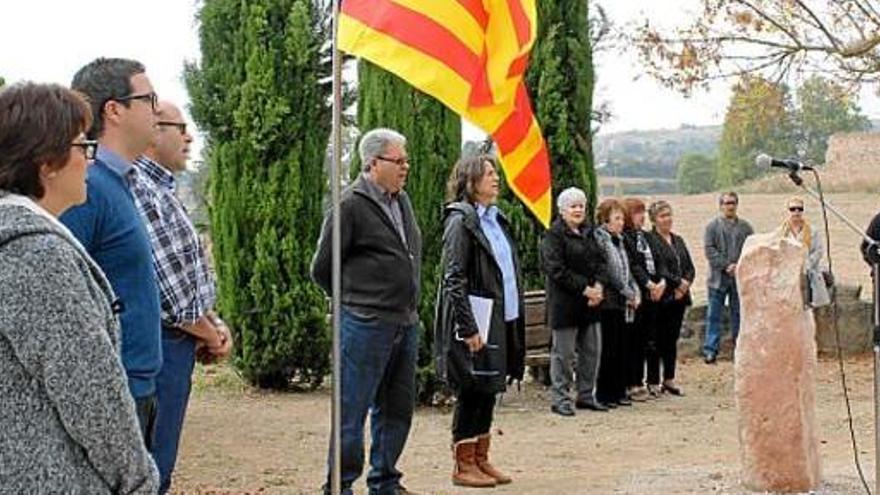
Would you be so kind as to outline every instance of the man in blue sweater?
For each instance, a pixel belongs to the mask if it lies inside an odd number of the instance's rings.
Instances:
[[[96,158],[88,173],[87,184],[87,202],[66,212],[60,219],[75,235],[106,274],[118,299],[115,309],[119,314],[121,326],[121,355],[147,448],[151,451],[156,412],[156,377],[162,365],[159,291],[152,261],[150,241],[131,191],[137,172],[132,161],[148,148],[155,136],[157,98],[143,65],[133,60],[99,58],[80,69],[74,77],[71,88],[87,95],[91,105],[94,121],[87,136],[100,142]]]

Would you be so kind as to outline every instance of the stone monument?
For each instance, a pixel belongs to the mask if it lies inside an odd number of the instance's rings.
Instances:
[[[745,244],[736,272],[741,308],[741,328],[735,352],[735,387],[743,482],[750,490],[778,492],[806,492],[814,489],[820,484],[820,465],[816,427],[815,393],[815,378],[817,366],[814,319],[811,310],[805,306],[802,284],[806,248],[800,243],[782,238],[776,233],[749,236]]]

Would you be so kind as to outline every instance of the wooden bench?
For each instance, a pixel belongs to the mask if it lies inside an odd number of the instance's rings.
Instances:
[[[550,379],[549,372],[551,337],[551,330],[546,323],[546,310],[545,291],[529,291],[524,294],[525,314],[525,330],[526,352],[525,363],[529,368],[529,372],[536,381],[548,385]]]

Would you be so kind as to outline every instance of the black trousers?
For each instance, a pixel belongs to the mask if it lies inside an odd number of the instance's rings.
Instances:
[[[601,318],[602,349],[596,395],[598,401],[607,403],[617,401],[626,396],[626,386],[630,370],[630,362],[628,357],[627,348],[632,326],[626,323],[624,310],[602,310]]]
[[[476,437],[490,432],[496,400],[496,394],[471,389],[458,392],[453,417],[452,430],[454,442]]]
[[[629,373],[627,383],[627,387],[640,387],[645,385],[647,352],[649,348],[656,350],[656,343],[657,333],[656,326],[657,304],[643,296],[642,303],[637,312],[630,336],[630,343],[628,351],[630,362]]]
[[[675,378],[677,354],[677,343],[679,338],[686,305],[678,302],[660,304],[657,314],[657,344],[654,350],[649,349],[647,361],[648,384],[660,384],[660,368],[661,362],[663,368],[662,375],[664,380],[671,380]]]

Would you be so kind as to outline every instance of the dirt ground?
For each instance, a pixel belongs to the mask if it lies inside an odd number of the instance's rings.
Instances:
[[[739,481],[738,441],[731,361],[711,366],[698,361],[683,362],[679,375],[687,395],[682,398],[668,396],[609,413],[579,412],[575,418],[562,418],[549,412],[548,391],[536,383],[526,383],[520,392],[512,390],[505,395],[494,425],[503,432],[493,447],[494,460],[516,479],[510,486],[488,490],[466,490],[450,484],[451,457],[449,447],[449,410],[419,409],[401,465],[406,487],[424,494],[481,493],[510,494],[663,494],[746,493]],[[187,418],[174,488],[175,493],[218,494],[262,493],[285,494],[316,493],[323,479],[328,438],[329,392],[274,394],[255,392],[241,384],[227,367],[200,373]],[[860,485],[854,465],[837,362],[828,358],[821,361],[818,376],[818,415],[824,484],[818,494],[860,493]],[[870,356],[848,359],[846,368],[862,465],[873,489],[872,362]],[[366,493],[362,478],[356,486],[357,493]]]

